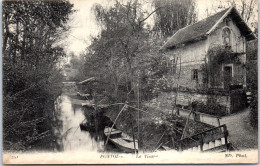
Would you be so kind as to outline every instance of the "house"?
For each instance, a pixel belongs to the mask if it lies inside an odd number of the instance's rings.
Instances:
[[[231,7],[191,25],[185,27],[177,31],[161,48],[162,52],[167,56],[176,67],[173,73],[168,75],[168,77],[172,82],[172,86],[181,90],[189,92],[192,91],[196,93],[192,95],[189,93],[184,93],[181,98],[189,99],[196,98],[192,100],[203,100],[205,103],[210,95],[202,95],[199,91],[208,91],[212,89],[227,92],[219,97],[220,104],[225,105],[229,111],[239,107],[239,105],[231,107],[234,99],[230,95],[230,90],[239,88],[241,89],[246,88],[246,71],[245,67],[247,42],[256,38],[253,33],[244,21],[235,7]]]

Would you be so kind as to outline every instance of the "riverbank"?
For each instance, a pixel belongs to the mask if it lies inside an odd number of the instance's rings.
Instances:
[[[115,123],[117,128],[125,132],[129,135],[133,136],[133,133],[135,138],[139,140],[139,146],[145,153],[145,151],[149,152],[157,150],[161,146],[165,146],[173,149],[176,148],[176,141],[180,140],[181,138],[186,124],[187,118],[175,115],[169,112],[162,111],[149,107],[142,106],[140,110],[135,109],[131,107],[127,107],[123,110],[119,116],[118,115],[121,110],[116,107],[109,109],[104,112],[104,115],[110,118],[114,122],[117,117],[117,119]],[[188,127],[189,129],[185,132],[186,136],[201,132],[213,127],[213,126],[191,120],[189,120]],[[139,119],[139,129],[138,126],[138,117]]]
[[[58,97],[61,93],[61,86],[58,84],[43,84],[43,83],[20,92],[12,96],[6,95],[3,100],[4,105],[3,108],[3,147],[4,151],[25,151],[42,150],[53,151],[56,147],[56,142],[57,136],[53,128],[61,123],[57,119],[59,112],[55,110],[55,106]]]
[[[246,108],[230,115],[222,116],[223,117],[218,117],[207,114],[200,113],[200,121],[213,126],[226,125],[229,134],[228,137],[228,141],[232,143],[232,144],[236,150],[240,150],[257,149],[258,147],[258,131],[257,129],[252,127],[250,123],[250,109]],[[176,112],[169,108],[172,108],[171,103],[167,103],[166,100],[162,100],[158,103],[147,102],[145,105],[150,108],[167,113]],[[189,117],[189,110],[185,109],[179,109],[179,115],[185,118]],[[163,103],[161,102],[163,101],[165,102]]]

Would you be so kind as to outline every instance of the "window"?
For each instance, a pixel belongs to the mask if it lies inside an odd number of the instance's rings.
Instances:
[[[222,32],[222,38],[224,47],[225,46],[231,46],[231,32],[230,28],[226,27],[225,27]]]
[[[198,69],[193,69],[192,72],[192,80],[196,80],[198,83]]]

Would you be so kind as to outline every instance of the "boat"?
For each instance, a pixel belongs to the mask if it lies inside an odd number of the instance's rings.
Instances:
[[[123,151],[128,153],[132,153],[136,151],[134,150],[138,151],[138,142],[136,139],[134,144],[134,140],[121,131],[120,130],[105,126],[104,133],[107,138],[108,136],[108,140],[116,146]]]
[[[92,100],[86,100],[85,102],[81,103],[81,106],[84,107],[90,108],[94,108],[95,106],[95,105]],[[97,108],[101,109],[105,109],[109,107],[111,105],[107,104],[98,104],[100,105],[96,105]]]
[[[92,123],[85,121],[86,122],[82,122],[80,125],[80,128],[81,130],[90,131],[90,132],[95,131],[95,125]]]
[[[90,96],[90,94],[86,93],[86,94],[78,92],[77,91],[77,95],[82,99],[88,99]]]
[[[82,105],[80,106],[85,107],[93,107],[94,105],[94,104],[93,100],[86,100],[80,104]]]

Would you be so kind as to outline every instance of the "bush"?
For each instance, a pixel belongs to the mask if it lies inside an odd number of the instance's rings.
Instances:
[[[226,109],[225,107],[217,103],[216,100],[212,99],[208,99],[207,103],[205,104],[201,102],[197,101],[193,102],[192,105],[192,106],[194,110],[195,111],[208,114],[218,116],[225,116],[227,114]]]
[[[250,122],[253,127],[257,128],[258,126],[258,98],[257,100],[258,95],[257,91],[253,91],[255,92],[252,92],[252,98],[249,108],[250,106],[251,111],[250,112]]]
[[[250,116],[250,122],[253,127],[258,127],[258,76],[257,78],[258,72],[258,62],[257,64],[258,54],[257,55],[258,50],[256,46],[258,41],[259,40],[256,40],[249,42],[247,46],[247,57],[248,57],[246,65],[247,73],[247,85],[248,91],[252,93],[252,98],[249,107],[251,109]]]

